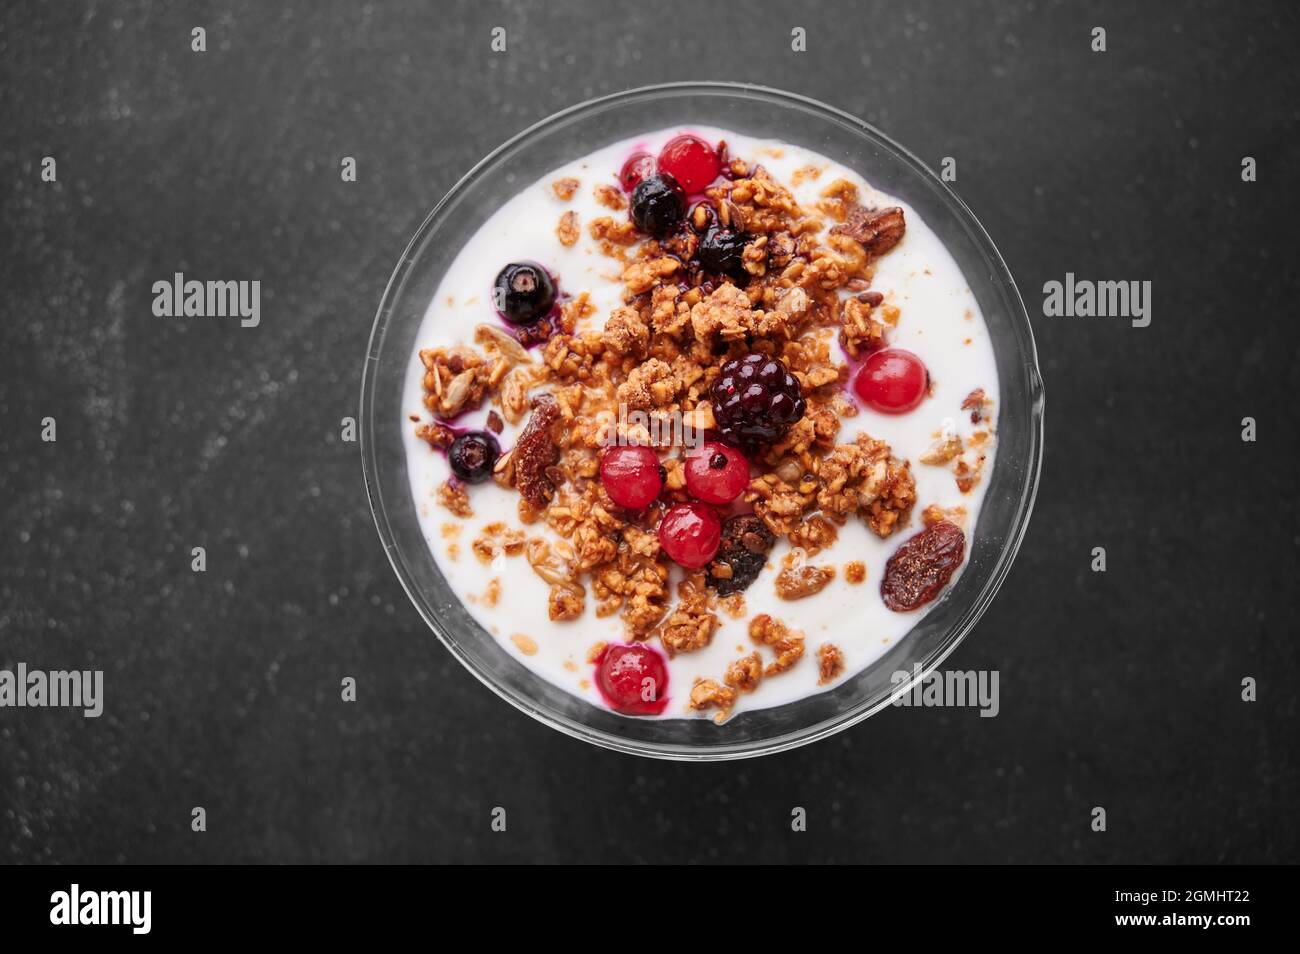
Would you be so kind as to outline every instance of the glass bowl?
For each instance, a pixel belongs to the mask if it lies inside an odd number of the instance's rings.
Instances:
[[[409,597],[443,645],[479,680],[523,712],[563,732],[601,746],[645,756],[687,760],[732,759],[771,753],[811,742],[853,725],[890,704],[894,672],[933,671],[971,630],[1004,580],[1025,532],[1035,496],[1042,454],[1044,395],[1029,319],[1012,278],[996,247],[967,207],[916,157],[861,120],[811,99],[759,86],[723,83],[676,83],[633,90],[589,101],[558,113],[515,136],[476,165],[433,210],[408,245],[389,282],[374,322],[362,381],[360,441],[368,495],[382,544]],[[710,124],[752,136],[804,145],[862,174],[872,185],[909,203],[946,245],[963,272],[983,312],[993,344],[1000,381],[998,451],[965,568],[956,583],[910,632],[872,665],[832,689],[783,706],[740,712],[721,726],[706,718],[648,720],[619,716],[568,693],[525,668],[480,627],[442,577],[422,534],[408,478],[401,427],[409,425],[401,410],[404,377],[421,321],[444,273],[462,245],[494,210],[525,186],[576,156],[654,128]]]

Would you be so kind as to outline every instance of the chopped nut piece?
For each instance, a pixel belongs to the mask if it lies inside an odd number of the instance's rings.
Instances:
[[[569,210],[562,215],[556,230],[557,237],[561,244],[567,247],[574,246],[580,237],[579,219],[577,211]]]
[[[548,617],[554,621],[571,621],[580,617],[583,613],[585,602],[585,590],[573,584],[552,585],[548,597]]]
[[[979,482],[985,461],[985,454],[971,452],[955,460],[954,471],[957,485],[960,491],[965,494],[970,493]]]
[[[948,521],[961,528],[965,527],[967,513],[964,507],[941,508],[936,504],[929,504],[922,513],[922,524],[927,527],[939,522]]]
[[[949,434],[934,441],[919,457],[921,463],[929,465],[944,465],[962,453],[963,447],[960,437],[955,434]]]
[[[717,615],[707,610],[707,602],[702,596],[680,602],[665,621],[660,631],[660,639],[670,658],[680,654],[699,650],[709,645],[717,625]]]
[[[792,667],[804,653],[804,635],[793,632],[781,621],[766,614],[760,614],[751,620],[749,628],[750,637],[755,643],[771,646],[776,654],[776,659],[766,667],[765,674],[771,676],[785,671]]]
[[[805,555],[811,557],[834,544],[838,535],[836,528],[830,521],[819,515],[815,515],[792,527],[788,535],[791,545],[804,551]]]
[[[557,198],[563,201],[569,201],[580,186],[580,181],[576,178],[570,177],[566,177],[557,180],[552,183],[552,189]]]
[[[854,585],[862,583],[866,578],[866,569],[865,564],[861,561],[851,561],[845,565],[845,578],[849,583]]]
[[[688,706],[694,710],[706,710],[712,708],[720,709],[724,716],[735,705],[737,694],[735,690],[723,686],[711,679],[701,679],[694,684],[690,692]]]
[[[848,210],[846,223],[831,228],[831,234],[844,234],[858,242],[871,256],[880,256],[894,248],[903,238],[905,231],[905,220],[903,210],[897,207],[882,209],[867,209],[861,206],[854,206]]]
[[[775,642],[772,647],[776,658],[765,668],[765,676],[773,676],[789,670],[804,654],[805,648],[803,635],[797,634]]]
[[[819,667],[819,676],[818,685],[824,685],[830,683],[843,673],[845,666],[843,655],[840,649],[833,644],[825,643],[820,646],[817,652]]]
[[[624,271],[622,278],[630,295],[637,295],[646,292],[660,280],[677,272],[681,263],[674,257],[664,256],[652,260],[635,262]]]
[[[495,522],[484,527],[482,535],[473,541],[472,548],[480,561],[485,564],[490,564],[497,555],[502,553],[513,556],[523,551],[526,535],[522,530],[508,528],[504,523]]]
[[[425,440],[434,450],[446,450],[455,440],[455,432],[449,427],[438,421],[421,424],[416,429],[416,436],[420,439]]]
[[[549,543],[540,537],[528,539],[526,546],[527,558],[531,567],[545,582],[554,585],[560,585],[568,582],[571,577],[569,570],[558,557]]]
[[[961,408],[970,411],[970,419],[973,424],[977,424],[989,417],[993,402],[986,395],[985,391],[981,388],[976,388],[962,401]]]
[[[742,692],[751,692],[758,687],[763,675],[763,665],[761,656],[757,651],[731,663],[727,668],[724,680],[727,686]]]
[[[626,219],[620,221],[607,216],[602,216],[592,221],[589,226],[589,232],[595,240],[608,242],[618,246],[630,246],[639,240],[639,234],[634,225]]]
[[[436,498],[439,504],[455,515],[464,518],[472,517],[474,512],[470,504],[468,494],[464,486],[459,483],[448,480],[439,485],[436,490]]]
[[[609,184],[601,184],[596,186],[594,192],[597,202],[607,208],[617,211],[627,208],[627,200],[621,190]]]
[[[832,566],[816,567],[806,565],[797,568],[791,567],[784,569],[777,575],[775,583],[777,595],[786,600],[796,600],[818,593],[834,579],[836,572]]]

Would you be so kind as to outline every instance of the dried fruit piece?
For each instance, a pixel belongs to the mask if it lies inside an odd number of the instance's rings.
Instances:
[[[556,488],[546,471],[559,461],[559,449],[552,434],[552,425],[561,417],[558,405],[553,395],[545,394],[535,398],[533,412],[510,457],[513,465],[516,485],[522,497],[532,506],[539,509],[545,506]]]
[[[831,234],[845,234],[857,241],[872,256],[884,255],[901,241],[905,233],[905,219],[903,209],[896,207],[881,209],[867,209],[861,206],[855,206],[848,211],[845,224],[835,226],[830,230]]]
[[[766,564],[767,557],[775,541],[774,535],[761,518],[750,513],[730,517],[722,524],[722,538],[716,555],[709,569],[707,581],[721,597],[744,591],[758,576]]]
[[[931,525],[902,544],[887,562],[881,584],[881,594],[886,607],[897,612],[907,612],[918,608],[934,599],[950,581],[964,557],[965,539],[963,531],[953,523],[945,520]]]

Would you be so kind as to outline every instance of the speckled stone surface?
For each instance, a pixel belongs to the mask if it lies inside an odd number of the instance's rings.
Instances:
[[[143,861],[1297,861],[1297,410],[1294,232],[1300,82],[1293,67],[1297,12],[1287,5],[967,4],[707,4],[667,0],[656,5],[443,3],[9,3],[0,14],[0,309],[0,665],[105,669],[107,709],[97,721],[61,710],[0,709],[0,861]],[[684,78],[753,81],[810,95],[867,118],[932,164],[958,158],[958,190],[1000,245],[1033,313],[1048,397],[1047,453],[1037,511],[1021,554],[997,601],[947,665],[1001,671],[1001,715],[981,720],[974,710],[891,710],[813,747],[738,765],[670,765],[607,753],[566,738],[512,710],[462,670],[424,627],[383,557],[367,506],[356,445],[339,440],[339,418],[353,414],[373,311],[406,240],[445,190],[482,155],[528,124],[594,94]],[[263,281],[261,326],[154,318],[150,285],[175,273]],[[1042,284],[1065,275],[1153,281],[1153,324],[1041,318]],[[358,182],[339,181],[341,155],[358,158]],[[359,680],[357,703],[338,701],[342,676]],[[508,808],[508,833],[490,833],[492,807]],[[1107,548],[1108,573],[1089,572],[1092,547]],[[190,572],[190,547],[206,547],[208,572]],[[508,52],[489,51],[492,27],[507,27]],[[790,52],[792,27],[807,28],[808,53]],[[1239,700],[1244,676],[1259,680],[1259,702]],[[1107,808],[1108,832],[1090,831],[1091,807]],[[1108,52],[1089,50],[1094,25],[1107,27]],[[1240,181],[1244,155],[1258,158],[1258,182]],[[791,807],[808,810],[808,832],[790,831]],[[192,27],[207,28],[207,53],[190,52]],[[41,182],[41,157],[57,158],[57,183]],[[207,808],[208,832],[189,830],[194,805]],[[1258,419],[1258,442],[1241,442],[1242,417]],[[57,419],[57,443],[41,442],[43,417]]]

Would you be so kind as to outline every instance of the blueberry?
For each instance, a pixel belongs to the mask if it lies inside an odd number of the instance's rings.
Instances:
[[[555,301],[555,287],[550,275],[542,266],[528,262],[507,264],[498,274],[494,283],[494,301],[498,310],[505,319],[515,325],[531,325],[550,313]]]
[[[699,244],[696,256],[702,266],[708,271],[734,276],[744,274],[743,255],[746,239],[743,235],[731,229],[723,228],[712,228],[704,235]]]
[[[500,453],[500,448],[496,439],[491,433],[483,431],[475,431],[462,434],[453,441],[448,452],[449,463],[455,476],[464,482],[474,484],[483,482],[490,477]]]
[[[672,176],[664,172],[642,178],[632,193],[630,214],[634,224],[638,229],[655,237],[664,237],[671,233],[682,220],[686,207],[686,194]]]

